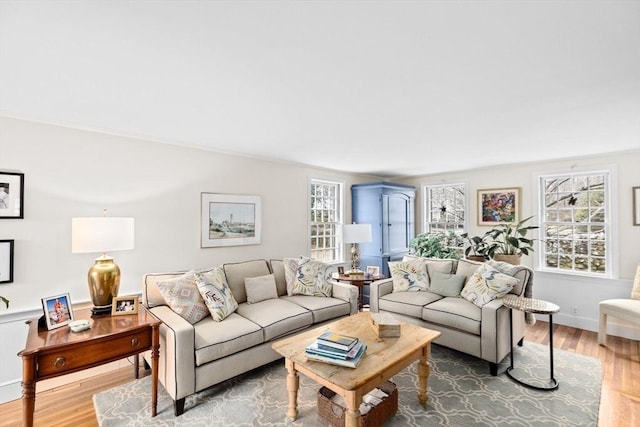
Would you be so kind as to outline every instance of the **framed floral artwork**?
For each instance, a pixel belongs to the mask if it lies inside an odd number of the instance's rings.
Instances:
[[[520,217],[520,204],[521,206],[520,195],[521,190],[518,186],[513,188],[485,189],[477,190],[478,216],[478,225],[494,225],[518,222]]]

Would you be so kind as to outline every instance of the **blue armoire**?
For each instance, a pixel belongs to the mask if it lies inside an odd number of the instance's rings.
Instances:
[[[372,224],[372,242],[359,244],[361,264],[363,270],[368,266],[378,266],[386,278],[390,276],[387,262],[399,260],[409,251],[409,242],[414,236],[415,187],[387,182],[374,182],[352,185],[352,221],[359,224]]]

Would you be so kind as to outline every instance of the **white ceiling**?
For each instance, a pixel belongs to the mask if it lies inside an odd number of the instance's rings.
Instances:
[[[589,155],[640,148],[640,1],[573,1],[279,1],[0,1],[0,114],[235,153],[269,157],[350,172],[371,174],[383,177],[419,175],[499,164]]]

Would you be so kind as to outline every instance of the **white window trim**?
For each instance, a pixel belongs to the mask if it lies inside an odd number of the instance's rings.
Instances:
[[[539,227],[543,222],[543,208],[540,183],[541,176],[563,175],[579,173],[600,173],[605,172],[609,174],[607,185],[607,192],[609,205],[606,209],[606,220],[608,224],[606,239],[606,248],[608,255],[606,261],[606,273],[602,274],[546,268],[543,258],[542,242],[538,239],[544,238],[542,227],[536,230],[534,246],[534,270],[549,274],[553,274],[608,279],[618,279],[618,263],[614,260],[618,260],[618,218],[614,214],[618,215],[618,205],[617,188],[618,184],[617,173],[617,167],[614,163],[606,165],[574,166],[564,169],[545,170],[534,172],[532,176],[532,205],[537,215]]]
[[[340,235],[341,231],[341,227],[345,222],[345,208],[345,187],[346,185],[344,180],[330,177],[326,177],[310,176],[308,179],[306,204],[307,220],[306,245],[306,253],[311,257],[311,189],[313,183],[322,183],[339,184],[340,199],[338,208],[340,217],[338,223],[339,230],[337,230],[338,237],[337,246],[337,259],[330,264],[340,264],[344,263],[345,251]]]
[[[440,186],[463,185],[465,189],[465,218],[463,224],[464,232],[469,231],[469,221],[470,215],[469,206],[469,188],[468,181],[463,179],[452,179],[450,180],[441,180],[437,182],[424,182],[420,183],[421,193],[421,199],[419,205],[421,210],[420,215],[422,219],[420,227],[422,233],[426,233],[426,225],[428,216],[428,212],[426,208],[427,194],[426,186]]]

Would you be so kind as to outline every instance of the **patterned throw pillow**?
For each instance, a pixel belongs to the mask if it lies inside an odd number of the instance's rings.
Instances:
[[[422,291],[427,291],[429,288],[429,278],[425,263],[419,259],[418,259],[399,262],[389,262],[388,264],[393,281],[393,292]]]
[[[284,258],[283,261],[285,273],[285,278],[287,289],[287,294],[292,297],[293,294],[293,289],[296,278],[298,265],[298,258]]]
[[[495,299],[505,296],[520,280],[502,273],[485,263],[470,277],[459,295],[480,307]]]
[[[215,268],[206,273],[196,273],[196,282],[200,293],[214,321],[222,321],[237,309],[238,305],[226,281],[224,271],[220,268]]]
[[[289,295],[303,295],[327,297],[331,297],[332,293],[333,287],[330,281],[332,273],[332,266],[302,256],[298,262],[295,279]]]
[[[180,276],[164,281],[158,282],[158,287],[167,304],[171,309],[190,323],[194,324],[210,314],[200,294],[196,283],[195,272],[191,271]]]

